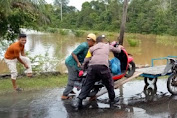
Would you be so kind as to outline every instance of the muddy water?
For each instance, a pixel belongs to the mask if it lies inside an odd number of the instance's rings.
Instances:
[[[58,34],[35,34],[29,33],[28,36],[28,40],[25,48],[27,52],[28,50],[31,57],[32,56],[33,56],[41,54],[43,55],[48,54],[50,58],[56,58],[51,60],[53,60],[57,62],[56,66],[56,70],[63,72],[65,71],[64,60],[76,47],[78,45],[85,40],[86,35],[80,38],[76,37],[71,34],[70,34],[66,36],[62,36]],[[159,41],[156,36],[152,35],[146,35],[130,34],[126,34],[125,38],[124,45],[127,51],[133,55],[136,64],[140,64],[144,65],[147,64],[151,65],[151,60],[152,58],[163,57],[170,55],[177,55],[177,46],[171,44],[174,44],[172,43],[168,44],[170,45],[165,45],[165,43],[159,43]],[[127,39],[132,39],[130,38],[136,39],[140,41],[140,42],[139,46],[135,47],[130,47],[127,41]],[[9,71],[8,70],[6,65],[2,60],[0,63],[0,73],[4,73]],[[117,34],[111,34],[113,35],[108,35],[108,39],[111,41],[116,40]],[[155,64],[158,65],[165,64],[165,61],[156,61]],[[170,42],[170,39],[166,39],[169,40]],[[2,54],[1,57],[2,59]]]
[[[79,111],[75,111],[71,105],[72,100],[61,101],[60,99],[63,89],[57,88],[53,89],[27,92],[24,91],[20,93],[13,93],[9,94],[1,95],[0,100],[0,118],[34,118],[32,117],[41,118],[109,118],[148,118],[177,117],[177,97],[171,95],[167,92],[166,85],[166,79],[158,79],[157,85],[153,91],[149,92],[150,94],[146,91],[148,87],[144,86],[144,80],[137,80],[126,83],[121,89],[116,90],[116,95],[120,97],[120,102],[113,107],[109,107],[111,106],[107,103],[107,94],[104,95],[98,98],[98,100],[92,102],[84,101],[84,108]]]

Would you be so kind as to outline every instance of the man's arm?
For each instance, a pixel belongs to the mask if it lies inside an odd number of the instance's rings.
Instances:
[[[91,59],[91,57],[87,58],[85,58],[81,68],[84,70],[86,70],[88,67],[89,62]]]
[[[21,56],[25,56],[24,47],[24,45],[21,51]]]
[[[80,67],[81,67],[81,63],[80,63],[76,54],[72,53],[72,56],[77,63],[77,66]]]
[[[20,55],[20,51],[18,50],[14,50],[14,54],[18,61],[25,66],[25,68],[29,69],[27,68],[29,68],[27,64],[21,60]],[[21,54],[22,56],[22,51]]]
[[[26,69],[27,68],[28,69],[29,68],[27,64],[22,61],[20,57],[17,57],[17,59],[20,63],[24,65]]]
[[[74,59],[77,63],[77,66],[80,67],[81,67],[81,63],[80,63],[78,58],[77,55],[82,52],[83,52],[83,51],[86,47],[83,43],[79,45],[72,53],[73,54],[71,54]],[[83,58],[85,58],[84,56]]]
[[[117,46],[119,47],[114,47],[111,45],[109,45],[110,50],[113,52],[115,52],[120,53],[122,48],[124,47],[121,45]]]
[[[24,48],[21,52],[21,55],[24,56],[25,56]]]

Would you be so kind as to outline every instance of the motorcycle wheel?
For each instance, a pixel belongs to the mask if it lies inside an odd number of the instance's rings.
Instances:
[[[167,88],[170,93],[174,95],[177,95],[177,74],[173,74],[168,78],[167,83]]]
[[[134,74],[135,70],[135,63],[132,61],[131,61],[128,66],[128,69],[126,73],[125,77],[129,78],[130,77]]]

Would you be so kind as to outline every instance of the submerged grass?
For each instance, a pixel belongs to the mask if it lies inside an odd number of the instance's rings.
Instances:
[[[64,87],[66,85],[67,81],[67,75],[60,75],[58,76],[39,76],[31,78],[24,77],[19,79],[17,79],[17,85],[25,90],[25,91],[36,90],[47,88]],[[4,79],[0,80],[0,94],[9,93],[14,91],[12,87],[12,84],[10,79]]]
[[[171,45],[169,46],[177,46],[177,37],[173,36],[159,36],[155,37],[157,38],[157,43],[159,43],[167,46]]]
[[[77,37],[82,37],[83,36],[85,32],[80,30],[72,30],[73,34]]]
[[[59,33],[62,35],[68,35],[69,34],[69,30],[65,29],[61,29],[60,31],[59,29]]]
[[[135,39],[129,39],[127,40],[129,44],[131,47],[135,47],[139,45],[140,43],[140,41]]]

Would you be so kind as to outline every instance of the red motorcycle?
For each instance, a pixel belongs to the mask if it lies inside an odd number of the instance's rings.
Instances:
[[[115,81],[120,79],[124,77],[128,77],[127,78],[132,76],[134,74],[135,70],[135,63],[134,63],[132,55],[127,53],[128,52],[124,49],[122,49],[120,53],[113,53],[114,55],[114,57],[118,58],[120,60],[121,66],[121,74],[116,75],[112,75],[112,79]],[[82,86],[82,84],[85,78],[86,78],[87,72],[80,71],[78,77],[78,81],[76,81],[74,85],[77,89],[78,90],[80,90]],[[102,87],[104,86],[101,81],[99,81],[95,83],[93,88],[90,92],[88,96],[89,97],[95,96]],[[117,47],[119,44],[118,43],[114,41],[114,42],[111,43],[111,45],[114,45],[112,46]]]
[[[114,75],[113,78],[114,81],[120,79],[124,77],[124,76],[128,78],[129,77],[130,77],[134,74],[135,70],[135,63],[134,63],[132,55],[127,53],[127,52],[124,48],[123,50],[122,48],[121,53],[113,53],[114,55],[114,57],[118,58],[120,60],[121,66],[121,74],[117,75]],[[115,42],[110,43],[115,47],[117,47],[119,44],[118,43],[114,41]]]

